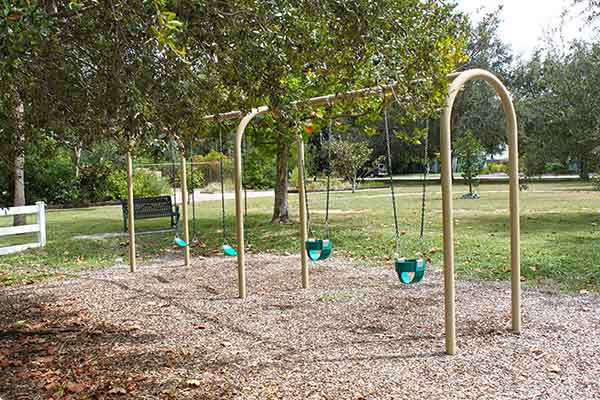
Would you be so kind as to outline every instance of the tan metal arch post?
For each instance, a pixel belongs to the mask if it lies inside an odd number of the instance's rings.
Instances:
[[[483,80],[493,87],[500,98],[506,115],[509,152],[510,188],[511,272],[512,270],[511,291],[512,331],[520,334],[521,326],[520,248],[519,186],[518,143],[517,120],[513,104],[508,91],[499,79],[490,72],[480,69],[474,69],[459,73],[450,75],[451,82],[445,108],[441,122],[441,131],[442,181],[444,249],[445,324],[446,333],[445,337],[446,353],[452,355],[456,353],[456,326],[455,303],[454,258],[453,212],[452,187],[451,118],[453,105],[459,92],[468,81],[475,80]]]
[[[270,111],[268,106],[262,106],[251,111],[242,118],[236,130],[235,149],[235,197],[236,219],[236,229],[238,268],[238,286],[239,298],[243,298],[247,297],[245,263],[244,217],[242,198],[242,142],[246,127],[256,116]],[[304,143],[301,135],[299,135],[297,141],[298,148],[299,192],[300,238],[301,264],[301,279],[303,288],[309,288],[309,279],[308,264],[305,249],[305,242],[307,238],[307,214],[304,189],[302,184],[304,177]]]
[[[256,109],[253,109],[241,119],[236,131],[234,156],[235,160],[235,198],[236,220],[236,236],[238,248],[237,250],[238,268],[238,288],[239,298],[244,298],[247,296],[246,283],[245,260],[244,218],[242,197],[242,141],[245,130],[254,117],[269,110],[268,106],[264,106]]]

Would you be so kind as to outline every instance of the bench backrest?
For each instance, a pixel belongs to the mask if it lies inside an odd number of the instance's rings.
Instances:
[[[170,216],[174,214],[171,196],[157,196],[159,197],[138,198],[134,198],[134,216],[136,219],[141,218],[152,218],[157,217]],[[125,200],[122,204],[124,216],[128,214],[128,205]]]

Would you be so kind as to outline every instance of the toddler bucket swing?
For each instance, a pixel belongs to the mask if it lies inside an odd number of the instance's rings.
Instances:
[[[394,215],[395,231],[396,258],[394,264],[395,270],[401,283],[408,285],[419,283],[424,277],[427,265],[427,261],[421,257],[415,258],[410,258],[400,257],[400,233],[393,180],[391,153],[391,146],[389,122],[388,117],[387,108],[384,104],[384,128],[386,139],[388,174],[390,178],[390,189]],[[421,210],[420,242],[424,236],[424,218],[426,202],[426,181],[429,168],[429,163],[425,161],[425,165],[423,177],[422,205]],[[425,160],[427,160],[428,144],[428,131],[424,141],[425,153]]]
[[[229,245],[227,241],[226,220],[225,200],[224,187],[224,146],[222,136],[222,128],[223,127],[219,126],[219,150],[221,153],[219,164],[220,175],[221,197],[221,216],[223,236],[223,241],[222,250],[224,255],[228,256],[233,257],[237,256],[237,251],[233,246]]]
[[[331,152],[330,147],[331,143],[332,127],[333,119],[329,120],[328,138],[327,173],[326,203],[325,218],[325,237],[328,239],[316,239],[311,228],[309,207],[308,194],[304,164],[304,160],[302,163],[302,171],[307,217],[307,223],[310,237],[305,243],[306,252],[310,260],[314,262],[326,260],[332,254],[333,248],[333,244],[330,238],[329,221],[330,195],[331,161]]]
[[[175,144],[171,141],[171,150],[172,160],[171,166],[173,186],[173,200],[174,206],[177,210],[178,205],[177,204],[177,196],[176,179],[177,175],[176,170],[176,164],[175,160],[176,156],[175,148]],[[188,246],[188,244],[185,240],[180,237],[180,225],[179,218],[177,218],[175,226],[175,232],[173,241],[176,246],[183,248]]]

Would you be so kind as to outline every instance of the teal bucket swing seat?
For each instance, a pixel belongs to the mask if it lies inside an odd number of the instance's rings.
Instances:
[[[332,254],[333,248],[332,241],[328,239],[324,240],[316,239],[310,239],[305,242],[306,250],[308,257],[313,261],[319,261],[326,260]]]
[[[398,275],[399,280],[404,284],[414,284],[419,282],[423,279],[426,269],[427,262],[423,259],[406,259],[402,258],[395,261],[395,269]],[[414,274],[411,278],[410,274]]]

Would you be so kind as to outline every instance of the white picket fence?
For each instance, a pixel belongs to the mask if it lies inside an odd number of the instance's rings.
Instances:
[[[5,227],[0,227],[0,237],[22,234],[29,233],[38,233],[38,241],[36,242],[0,248],[0,255],[4,255],[23,251],[28,249],[42,247],[46,245],[46,206],[44,202],[37,202],[35,205],[6,208],[0,208],[0,217],[5,217],[18,215],[37,214],[37,223],[28,225]]]

